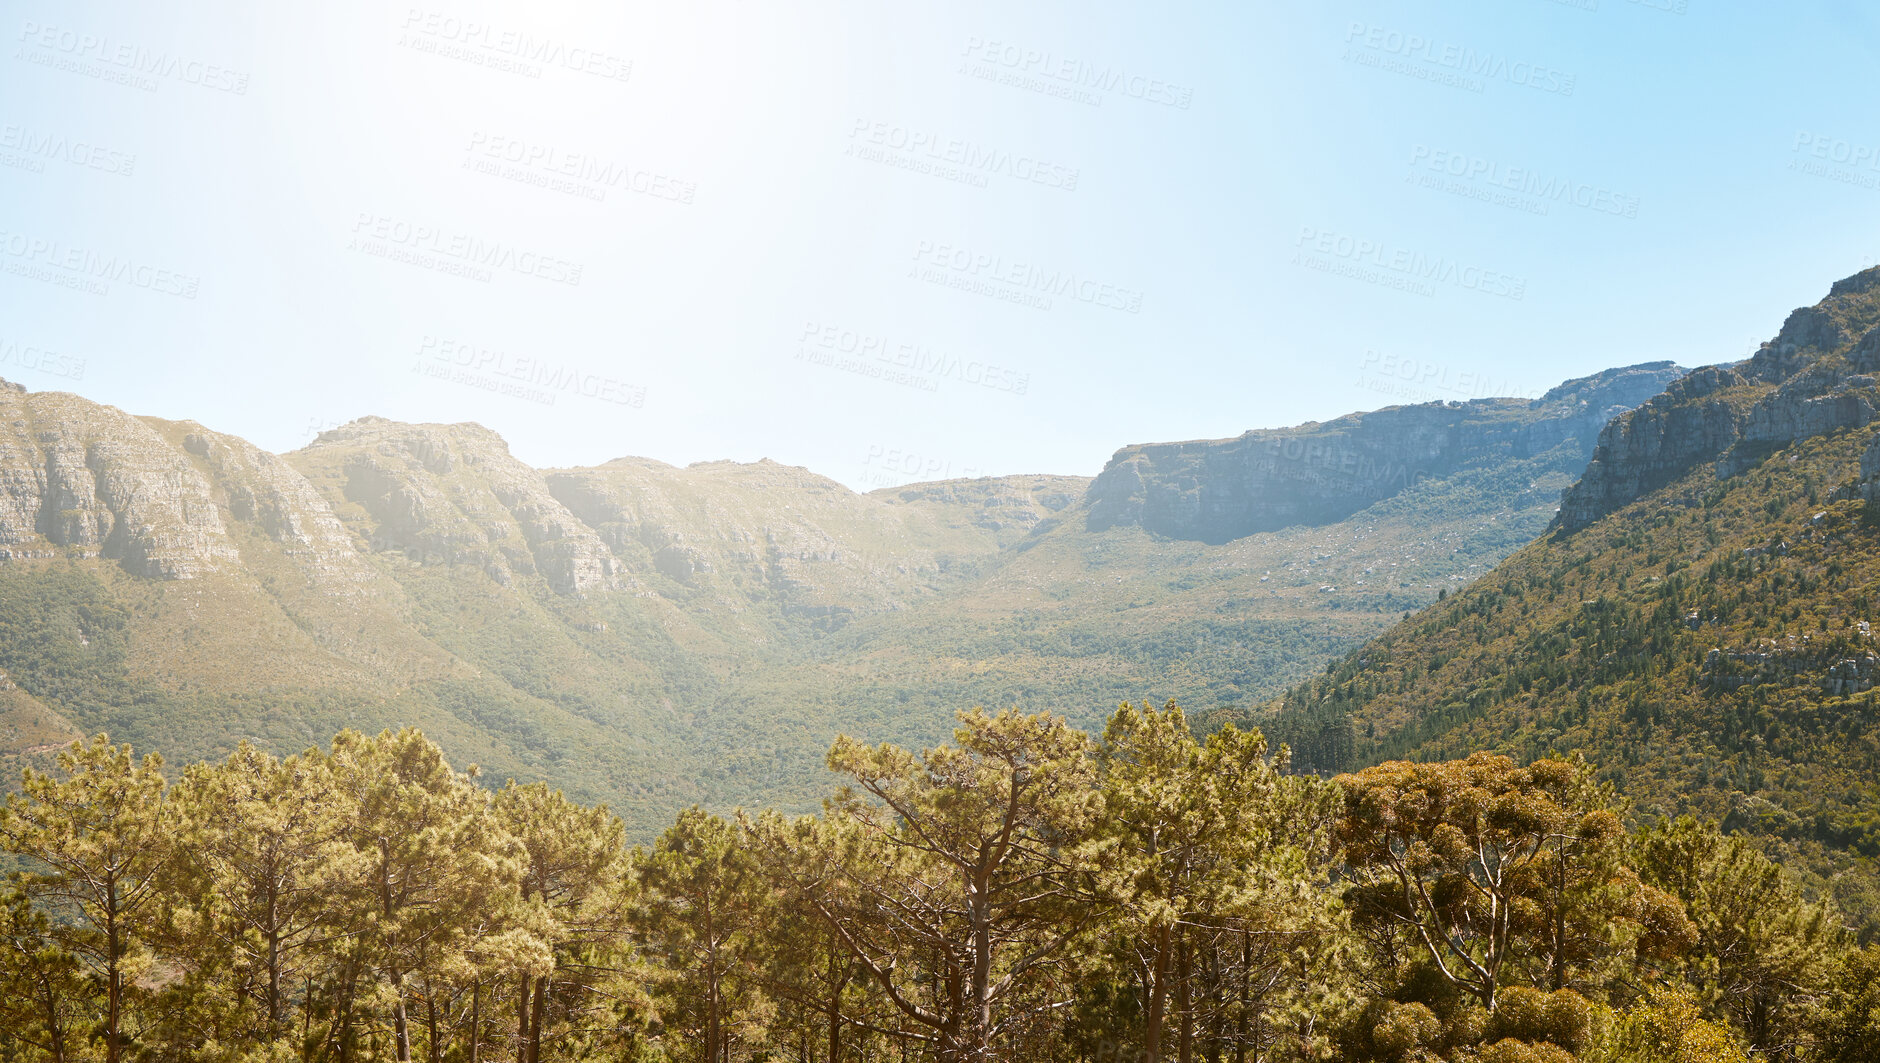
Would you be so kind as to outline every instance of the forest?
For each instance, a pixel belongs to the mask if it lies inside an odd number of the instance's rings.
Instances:
[[[1683,499],[1676,505],[1649,504],[1572,535],[1549,534],[1522,548],[1486,577],[1452,594],[1270,703],[1240,714],[1293,752],[1293,770],[1352,771],[1389,759],[1444,760],[1489,747],[1528,760],[1567,750],[1583,752],[1637,808],[1717,820],[1726,832],[1751,837],[1811,891],[1831,896],[1846,920],[1870,937],[1880,932],[1880,649],[1874,631],[1875,586],[1880,586],[1880,504],[1861,497],[1857,454],[1864,437],[1839,434],[1800,441],[1743,476],[1718,482],[1709,466],[1695,470],[1671,489]]]
[[[953,742],[920,752],[838,738],[826,759],[838,782],[815,815],[686,810],[650,844],[632,844],[621,820],[540,784],[489,785],[473,764],[458,771],[419,730],[338,734],[328,746],[281,759],[251,746],[167,776],[163,759],[99,737],[70,746],[53,772],[26,771],[0,813],[0,841],[15,867],[0,905],[0,1059],[8,1063],[574,1063],[996,1063],[1260,1063],[1285,1060],[1667,1063],[1764,1060],[1841,1063],[1880,1059],[1880,946],[1860,942],[1828,899],[1814,897],[1746,840],[1702,821],[1638,814],[1582,759],[1392,761],[1332,778],[1290,770],[1288,751],[1231,725],[1199,738],[1179,707],[1123,704],[1095,737],[1050,714],[962,712]]]

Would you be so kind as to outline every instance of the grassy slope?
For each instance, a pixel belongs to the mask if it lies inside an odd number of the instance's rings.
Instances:
[[[1473,579],[1545,528],[1566,477],[1564,452],[1551,454],[1429,483],[1334,525],[1262,533],[1222,545],[1169,540],[1128,527],[1086,533],[1079,509],[1000,554],[978,577],[905,609],[866,616],[743,662],[707,716],[726,802],[810,804],[826,789],[821,755],[838,730],[874,740],[919,745],[944,738],[956,709],[977,703],[1059,711],[1085,727],[1097,727],[1120,700],[1177,698],[1200,713],[1249,706],[1312,674],[1449,588]]]
[[[370,513],[346,497],[347,464],[357,455],[397,458],[401,426],[365,427],[353,443],[289,457],[333,506],[346,564],[311,557],[240,514],[238,465],[262,461],[221,436],[209,450],[184,446],[201,426],[148,420],[213,481],[240,563],[188,582],[143,581],[98,558],[16,561],[0,567],[0,690],[0,749],[17,758],[97,729],[179,760],[223,756],[245,737],[283,753],[325,740],[336,729],[418,724],[489,777],[549,778],[583,800],[610,800],[643,835],[689,803],[808,806],[828,790],[822,755],[836,732],[919,745],[943,737],[960,707],[1015,703],[1096,725],[1120,699],[1177,697],[1201,711],[1247,706],[1312,673],[1450,587],[1473,578],[1543,529],[1578,457],[1567,450],[1423,484],[1337,524],[1263,533],[1220,546],[1164,539],[1133,528],[1086,531],[1081,478],[1034,476],[920,485],[859,495],[801,469],[711,462],[682,470],[638,459],[546,474],[560,498],[582,485],[620,503],[616,522],[588,516],[624,567],[623,590],[559,596],[528,566],[530,549],[472,454],[489,433],[449,430],[456,462],[435,464],[435,527],[466,546],[466,563],[386,548]],[[514,577],[499,583],[484,566],[491,556],[509,557]],[[691,571],[659,565],[677,551]]]
[[[1430,484],[1339,525],[1265,533],[1222,546],[1164,540],[1130,528],[1087,534],[1074,507],[1039,533],[980,528],[984,506],[919,502],[912,521],[938,564],[892,593],[893,607],[832,626],[813,617],[787,617],[756,577],[721,562],[709,580],[687,585],[650,574],[651,593],[562,597],[525,578],[502,587],[469,565],[420,565],[393,551],[366,555],[384,581],[345,639],[334,604],[300,598],[266,542],[243,542],[243,569],[180,584],[139,580],[100,560],[15,564],[0,568],[0,667],[36,694],[7,748],[42,746],[99,728],[177,759],[223,755],[244,737],[290,752],[343,728],[417,723],[492,776],[547,777],[590,800],[613,800],[641,832],[653,830],[686,803],[810,805],[827,789],[821,756],[836,732],[917,744],[944,736],[956,709],[978,703],[1051,708],[1093,725],[1120,699],[1178,697],[1202,709],[1247,704],[1313,672],[1457,581],[1474,577],[1546,523],[1551,480],[1512,510],[1501,478],[1472,484]],[[839,560],[800,563],[792,574],[802,596],[854,597],[855,567]],[[718,485],[714,504],[762,520],[763,500]],[[825,513],[823,527],[840,540],[850,527]],[[910,549],[881,532],[886,542],[861,555]]]
[[[1646,813],[1696,812],[1761,835],[1773,849],[1825,875],[1842,875],[1836,888],[1864,920],[1879,917],[1869,873],[1880,846],[1880,691],[1831,693],[1827,674],[1835,662],[1880,654],[1880,646],[1860,627],[1880,611],[1880,535],[1866,503],[1846,498],[1872,430],[1847,430],[1778,449],[1744,475],[1719,482],[1707,465],[1577,534],[1552,533],[1518,552],[1466,590],[1425,611],[1269,705],[1261,722],[1297,747],[1301,766],[1335,770],[1395,757],[1448,758],[1489,747],[1528,757],[1575,750],[1589,756]],[[1725,665],[1743,676],[1740,687],[1705,668],[1710,651],[1774,653],[1772,662]]]

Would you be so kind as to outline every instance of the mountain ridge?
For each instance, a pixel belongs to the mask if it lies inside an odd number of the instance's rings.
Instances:
[[[1792,312],[1778,335],[1745,361],[1697,370],[1605,427],[1586,475],[1568,492],[1553,526],[1485,575],[1247,715],[1293,747],[1300,768],[1333,773],[1396,757],[1431,761],[1486,748],[1525,758],[1581,752],[1648,817],[1695,813],[1756,838],[1772,855],[1807,873],[1863,926],[1880,926],[1880,887],[1870,869],[1880,854],[1880,719],[1873,685],[1880,666],[1873,630],[1880,570],[1880,441],[1873,370],[1880,358],[1880,267],[1835,284],[1821,303]]]
[[[1118,451],[1091,485],[1091,530],[1131,523],[1170,537],[1220,543],[1255,532],[1302,523],[1327,523],[1393,496],[1423,478],[1443,476],[1471,460],[1528,458],[1570,439],[1593,436],[1613,417],[1658,394],[1685,372],[1669,361],[1616,368],[1563,384],[1532,400],[1494,398],[1393,407],[1285,428],[1250,431],[1233,439],[1132,445]]]
[[[689,804],[802,804],[816,792],[824,749],[838,730],[918,745],[944,736],[959,706],[1019,702],[1087,719],[1149,690],[1219,706],[1246,704],[1303,675],[1537,535],[1593,445],[1586,426],[1519,460],[1479,454],[1343,517],[1248,534],[1219,544],[1172,539],[1132,525],[1091,530],[1092,478],[1040,474],[920,483],[859,493],[808,470],[771,461],[671,464],[628,456],[581,468],[535,469],[516,459],[500,435],[480,425],[416,425],[365,416],[280,456],[192,422],[135,416],[70,394],[0,389],[0,590],[0,756],[13,764],[94,730],[189,757],[221,754],[243,737],[285,753],[335,730],[419,723],[457,757],[499,776],[549,779],[587,800],[616,801],[638,830]],[[1504,426],[1548,420],[1523,401],[1491,406]]]

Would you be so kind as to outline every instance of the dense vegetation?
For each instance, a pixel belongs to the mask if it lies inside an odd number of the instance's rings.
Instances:
[[[821,618],[781,615],[776,600],[734,584],[689,586],[652,573],[658,598],[616,593],[569,599],[521,577],[503,587],[472,564],[414,564],[393,551],[366,555],[385,574],[384,603],[298,602],[291,624],[239,573],[166,583],[142,579],[96,559],[0,564],[0,674],[0,769],[11,779],[26,762],[43,768],[68,740],[97,731],[190,758],[225,758],[242,739],[282,756],[346,727],[370,732],[415,723],[459,762],[477,761],[496,776],[548,780],[583,802],[608,801],[636,839],[650,839],[687,805],[816,808],[823,751],[840,731],[917,746],[944,739],[957,704],[1027,704],[1101,727],[1086,706],[1187,692],[1207,707],[1250,705],[1306,677],[1465,576],[1471,579],[1544,529],[1549,497],[1567,482],[1554,455],[1432,482],[1335,526],[1261,534],[1223,546],[1160,540],[1134,529],[1084,533],[1079,516],[991,559],[953,562],[949,575],[896,610]],[[344,659],[324,656],[301,630],[337,629],[361,644]],[[41,711],[7,712],[9,682]],[[1517,495],[1543,473],[1545,489]]]
[[[1854,1063],[1880,1043],[1880,947],[1856,948],[1832,905],[1812,902],[1755,848],[1688,818],[1628,833],[1611,787],[1581,760],[1393,762],[1333,780],[1293,773],[1258,733],[1224,727],[1199,742],[1179,708],[1123,705],[1096,739],[1049,715],[963,713],[954,742],[918,753],[839,738],[826,761],[845,782],[815,815],[681,813],[652,845],[630,847],[621,821],[538,783],[486,789],[416,730],[339,734],[330,746],[281,760],[249,746],[166,779],[161,760],[99,738],[71,745],[52,774],[29,771],[0,814],[0,843],[21,862],[0,908],[0,1061],[327,1063],[609,1060],[720,1063],[1292,1060],[1660,1063],[1767,1059]]]
[[[283,756],[340,731],[417,725],[458,763],[479,762],[494,776],[548,781],[579,802],[608,802],[636,840],[650,840],[686,806],[816,808],[824,751],[839,732],[916,747],[944,740],[958,704],[1021,704],[1100,728],[1091,706],[1180,695],[1211,712],[1261,703],[1497,562],[1544,530],[1559,494],[1583,468],[1590,438],[1555,438],[1578,393],[1572,385],[1551,404],[1488,400],[1469,408],[1384,416],[1494,423],[1496,443],[1425,468],[1413,444],[1393,466],[1412,482],[1307,462],[1293,488],[1355,505],[1386,487],[1405,489],[1335,522],[1264,531],[1220,544],[1164,538],[1127,525],[1092,531],[1087,478],[1033,475],[909,484],[860,495],[816,474],[770,462],[673,466],[630,458],[583,470],[532,470],[514,459],[498,436],[479,427],[358,422],[278,460],[194,423],[139,419],[73,397],[0,390],[20,483],[45,483],[46,440],[118,440],[145,465],[92,469],[100,482],[144,483],[154,497],[197,477],[233,552],[181,579],[153,579],[119,555],[121,542],[53,541],[49,499],[41,517],[2,522],[14,540],[0,569],[0,780],[49,764],[68,741],[98,732],[189,760],[226,758],[242,740]],[[1343,421],[1261,434],[1311,451],[1352,426]],[[123,519],[82,483],[70,501],[98,528]],[[571,594],[564,564],[578,556],[614,575]],[[204,529],[157,523],[151,534],[191,543]],[[1528,422],[1555,426],[1515,447],[1515,429]]]
[[[1880,520],[1860,496],[1858,458],[1872,432],[1855,429],[1802,441],[1769,455],[1747,474],[1720,481],[1707,467],[1582,532],[1550,534],[1518,552],[1493,572],[1341,660],[1255,717],[1293,748],[1299,765],[1330,773],[1398,757],[1440,759],[1487,747],[1527,758],[1581,751],[1641,809],[1664,815],[1691,812],[1761,838],[1768,852],[1812,876],[1811,887],[1833,895],[1870,934],[1880,929],[1880,693],[1880,652],[1872,628],[1880,582]]]

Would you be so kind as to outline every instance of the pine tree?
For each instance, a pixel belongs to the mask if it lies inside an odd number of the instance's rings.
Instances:
[[[1100,752],[1106,840],[1119,856],[1110,866],[1120,916],[1107,933],[1126,954],[1142,997],[1143,1059],[1155,1063],[1170,1054],[1165,1034],[1172,1018],[1175,1057],[1188,1063],[1203,1040],[1211,1057],[1225,1048],[1271,1043],[1268,1007],[1315,980],[1337,982],[1338,933],[1330,888],[1300,889],[1326,857],[1336,792],[1310,777],[1285,777],[1259,732],[1242,732],[1230,725],[1198,744],[1181,709],[1171,701],[1160,710],[1123,704],[1109,720]],[[1318,962],[1299,978],[1286,969],[1290,952],[1308,946]]]
[[[20,892],[0,894],[0,1058],[25,1058],[28,1050],[51,1063],[68,1063],[82,1057],[103,1007],[78,958],[58,944],[46,917],[32,908],[30,900]]]
[[[318,758],[294,757],[282,762],[244,742],[223,764],[193,764],[169,793],[183,847],[165,877],[165,940],[176,962],[189,972],[184,989],[196,998],[221,997],[247,1005],[234,1034],[252,1045],[284,1040],[294,1028],[297,993],[320,964],[319,945],[331,918],[331,885],[357,872],[357,856],[344,841],[335,780]],[[190,1008],[174,1010],[171,1023],[186,1022]]]
[[[1715,1014],[1728,1015],[1756,1051],[1777,1058],[1794,1055],[1805,1042],[1808,1008],[1827,991],[1836,963],[1849,942],[1830,905],[1809,902],[1780,868],[1740,837],[1724,837],[1714,825],[1683,817],[1642,834],[1634,841],[1635,859],[1645,878],[1682,900],[1697,931],[1684,974]]]
[[[773,1007],[761,990],[756,967],[756,939],[766,931],[767,886],[739,828],[723,819],[695,808],[682,812],[677,820],[637,862],[645,950],[663,965],[666,975],[659,988],[669,1053],[692,1063],[729,1063],[762,1044]]]
[[[427,1061],[438,1063],[452,1040],[474,1041],[476,1037],[454,1037],[476,1008],[457,1010],[458,992],[494,975],[541,977],[553,968],[551,950],[521,901],[520,884],[526,869],[524,846],[497,823],[490,794],[451,769],[439,749],[414,728],[372,737],[342,731],[326,760],[348,816],[342,830],[353,851],[352,874],[336,890],[348,918],[338,929],[359,945],[357,961],[374,974],[390,1006],[395,1059],[402,1063],[412,1060],[412,1004],[422,1005]]]
[[[176,852],[172,818],[166,805],[161,756],[152,753],[137,761],[129,746],[115,747],[102,733],[88,743],[76,742],[59,756],[62,780],[27,768],[18,793],[10,795],[0,814],[0,845],[28,857],[39,866],[14,876],[21,890],[59,918],[55,936],[103,985],[106,1008],[102,1029],[106,1063],[116,1063],[129,1047],[124,1030],[133,977],[146,959],[141,950],[150,933],[149,917],[159,897],[157,877]]]
[[[605,1016],[617,1022],[609,996],[618,996],[617,965],[624,962],[630,930],[630,867],[624,844],[624,826],[604,807],[584,808],[542,783],[520,785],[512,781],[495,796],[494,811],[499,825],[521,843],[527,864],[519,884],[523,903],[540,907],[553,960],[552,968],[538,975],[525,970],[516,978],[515,1019],[517,1063],[540,1063],[545,1037],[571,1036],[582,1016]],[[481,1035],[473,1037],[468,1063],[477,1063]],[[497,998],[497,985],[477,986],[475,992]]]
[[[1391,762],[1339,779],[1346,797],[1337,835],[1352,871],[1354,912],[1378,935],[1387,955],[1399,964],[1421,959],[1453,988],[1494,1012],[1502,985],[1517,974],[1556,988],[1577,984],[1578,972],[1624,949],[1674,953],[1693,936],[1681,906],[1632,874],[1615,859],[1623,829],[1585,764],[1545,760],[1524,768],[1505,757],[1480,752],[1463,761],[1434,764]],[[1408,940],[1408,955],[1396,952],[1398,940]]]
[[[997,1044],[1021,1042],[1042,1020],[1074,999],[1075,983],[1068,965],[1076,945],[1102,918],[1095,833],[1101,807],[1086,737],[1054,716],[963,712],[955,746],[936,747],[919,756],[889,745],[870,748],[844,736],[829,752],[830,768],[850,777],[861,792],[845,791],[831,801],[826,822],[791,824],[773,815],[758,825],[767,865],[784,878],[790,897],[824,919],[903,1023],[896,1035],[931,1048],[942,1063],[979,1063],[996,1058]]]

